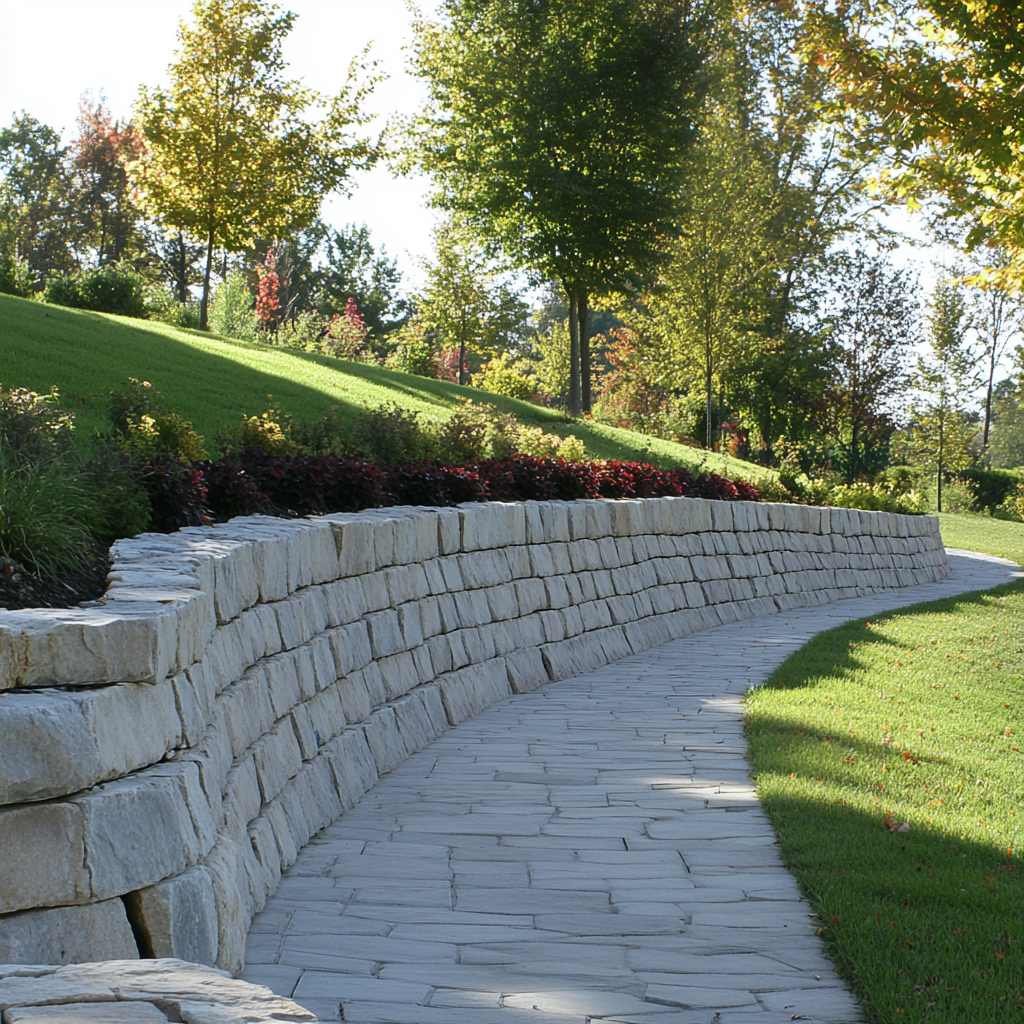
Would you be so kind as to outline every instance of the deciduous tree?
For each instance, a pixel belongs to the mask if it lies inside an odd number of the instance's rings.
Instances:
[[[570,304],[570,409],[574,414],[590,408],[589,309],[595,293],[633,290],[646,283],[663,258],[664,240],[673,233],[685,157],[693,140],[704,84],[705,44],[712,2],[657,0],[442,0],[439,19],[417,22],[416,68],[427,84],[430,99],[416,125],[417,161],[435,177],[437,202],[520,263],[562,284]]]
[[[338,94],[327,99],[288,77],[282,46],[296,18],[267,0],[195,0],[191,22],[179,25],[179,49],[169,70],[170,88],[141,89],[135,119],[145,144],[144,155],[132,166],[147,209],[168,226],[204,240],[206,249],[200,324],[205,329],[214,251],[240,252],[260,238],[282,238],[314,221],[325,194],[343,188],[352,169],[371,160],[374,148],[359,130],[365,121],[361,106],[370,84],[356,64],[350,66],[348,79]]]

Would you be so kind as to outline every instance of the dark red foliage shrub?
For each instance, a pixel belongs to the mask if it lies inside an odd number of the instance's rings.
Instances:
[[[596,472],[597,496],[607,498],[628,498],[666,496],[681,496],[685,491],[675,471],[662,469],[645,463],[633,462],[611,461],[597,464]]]
[[[477,469],[471,466],[449,466],[432,463],[417,463],[393,467],[388,471],[387,488],[394,504],[405,505],[431,505],[448,506],[466,502],[487,500],[489,496],[487,487]]]
[[[596,496],[596,485],[594,477],[594,463],[574,463],[556,459],[546,459],[527,456],[514,456],[506,459],[487,460],[476,465],[476,469],[486,483],[489,499],[503,501],[530,500],[570,500]]]
[[[218,519],[226,519],[236,516],[269,512],[272,507],[272,503],[239,459],[232,457],[226,457],[205,464],[204,469],[208,493],[209,506]]]
[[[183,527],[203,524],[207,517],[207,490],[202,466],[183,463],[169,458],[149,460],[139,468],[139,478],[148,496],[151,512],[150,523],[151,529],[161,532],[170,532]]]

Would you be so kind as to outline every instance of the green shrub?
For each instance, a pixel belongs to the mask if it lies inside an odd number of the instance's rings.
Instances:
[[[95,496],[87,480],[63,459],[34,463],[16,460],[0,449],[0,555],[27,567],[42,576],[55,577],[88,567],[101,553],[96,537],[99,518]]]
[[[459,404],[448,418],[436,428],[435,436],[439,458],[446,463],[458,465],[494,458],[500,459],[509,457],[516,452],[514,437],[518,424],[514,417],[504,414],[492,407],[465,400]]]
[[[202,460],[206,455],[203,439],[195,430],[190,422],[179,414],[162,408],[158,394],[149,382],[131,378],[125,387],[112,393],[110,401],[110,415],[116,446],[134,461],[146,461],[159,458],[188,463]]]
[[[285,320],[266,338],[274,344],[309,351],[317,351],[322,337],[327,327],[327,320],[314,310],[299,312],[294,318]]]
[[[223,453],[230,454],[245,451],[260,451],[273,456],[282,456],[298,454],[301,446],[292,438],[292,424],[290,418],[278,410],[272,408],[255,415],[243,416],[240,425],[236,428],[223,434],[219,440],[219,445]]]
[[[385,404],[358,414],[353,420],[350,434],[353,450],[371,461],[387,465],[417,462],[434,457],[434,445],[428,432],[424,430],[418,414],[394,404]]]
[[[1024,522],[1024,483],[1018,483],[1016,487],[1008,494],[997,508],[995,513],[999,518]]]
[[[852,484],[842,484],[834,486],[829,493],[827,503],[832,506],[853,508],[866,510],[908,514],[919,514],[925,511],[924,495],[917,491],[902,493],[894,490],[883,484],[862,482],[857,482]]]
[[[352,440],[353,420],[338,407],[332,407],[316,421],[292,423],[292,436],[302,451],[314,455],[351,455],[356,454]]]
[[[34,291],[34,283],[31,271],[26,260],[19,256],[14,249],[6,250],[0,247],[0,293],[9,294],[25,298],[30,297]]]
[[[962,470],[956,474],[957,478],[969,488],[973,496],[972,509],[976,511],[993,511],[1004,503],[1024,480],[1024,474],[1019,470],[976,467]]]
[[[211,331],[226,337],[240,340],[253,341],[260,337],[259,321],[255,311],[255,300],[248,286],[245,274],[233,270],[215,291],[209,312],[209,326]]]
[[[191,302],[182,303],[169,291],[161,285],[148,285],[143,293],[146,310],[146,316],[150,319],[178,327],[194,329],[198,327],[199,319],[198,304]]]
[[[534,377],[526,372],[523,362],[514,360],[508,353],[501,353],[489,361],[473,378],[473,386],[492,394],[528,401],[536,400],[537,386]]]
[[[419,321],[413,320],[400,328],[394,335],[394,347],[385,362],[387,367],[394,370],[426,377],[437,377],[437,354],[435,345],[429,333]]]
[[[57,304],[96,311],[141,318],[146,316],[146,282],[142,275],[125,264],[113,263],[101,267],[80,271],[72,275],[48,279],[44,293],[45,301]]]
[[[71,447],[74,425],[74,415],[59,406],[59,391],[55,388],[44,394],[21,388],[0,388],[0,451],[5,452],[10,459],[26,463],[39,463],[49,461],[66,453]]]
[[[548,433],[537,427],[518,424],[511,438],[517,454],[530,456],[543,459],[560,459],[571,462],[582,462],[587,460],[588,456],[584,442],[575,436],[562,437],[552,433]]]

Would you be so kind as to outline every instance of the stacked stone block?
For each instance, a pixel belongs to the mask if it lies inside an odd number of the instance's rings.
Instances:
[[[936,520],[851,510],[678,498],[640,500],[469,504],[455,509],[396,508],[299,520],[246,517],[218,526],[124,540],[114,546],[109,588],[102,602],[75,610],[0,613],[0,963],[56,963],[137,957],[171,957],[239,969],[249,924],[305,842],[358,801],[376,780],[450,727],[504,698],[723,622],[934,580],[948,572]]]

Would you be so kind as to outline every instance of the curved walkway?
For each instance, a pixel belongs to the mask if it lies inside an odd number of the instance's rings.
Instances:
[[[815,634],[845,622],[899,607],[996,586],[1016,575],[1008,562],[951,552],[952,576],[941,582],[722,626],[505,702],[455,728],[381,781],[358,805],[305,848],[252,929],[245,977],[295,999],[325,1020],[366,1024],[724,1024],[844,1024],[861,1020],[858,1007],[825,956],[809,910],[779,858],[770,824],[760,808],[748,773],[742,719],[742,695]]]

